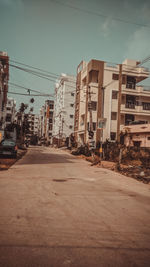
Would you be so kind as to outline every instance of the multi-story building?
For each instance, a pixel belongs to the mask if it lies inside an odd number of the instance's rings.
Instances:
[[[74,105],[75,101],[76,78],[75,77],[70,75],[62,74],[57,84],[56,83],[55,94],[55,102],[54,115],[53,136],[54,137],[58,139],[63,138],[69,137],[72,132],[73,134],[74,130],[74,117],[75,109]]]
[[[9,74],[9,58],[7,53],[5,52],[0,52],[0,129],[1,133],[4,132],[5,122],[6,107],[7,99],[8,86]]]
[[[39,135],[38,133],[40,139],[41,138],[44,136],[44,106],[42,106],[40,110],[39,119]]]
[[[5,127],[10,124],[14,123],[15,122],[16,108],[16,101],[12,98],[7,98],[6,110],[5,117]]]
[[[39,137],[45,141],[46,142],[51,143],[52,135],[53,125],[53,121],[54,105],[54,101],[52,100],[46,100],[44,106],[40,109],[39,122]]]
[[[89,129],[92,129],[94,133],[94,139],[96,142],[108,139],[112,141],[117,140],[119,141],[121,131],[124,125],[128,125],[131,121],[150,122],[150,91],[148,91],[142,86],[137,84],[149,77],[149,70],[140,66],[139,62],[127,59],[122,64],[116,65],[111,65],[103,61],[96,60],[92,60],[88,63],[82,61],[77,68],[77,78],[76,97],[75,120],[75,138],[78,143],[87,143],[89,140]]]
[[[30,114],[25,114],[24,116],[27,120],[29,124],[29,134],[30,136],[34,135],[38,135],[39,121],[39,116],[35,114],[32,114],[28,113]]]

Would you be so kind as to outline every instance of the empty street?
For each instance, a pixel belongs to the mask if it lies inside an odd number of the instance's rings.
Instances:
[[[132,266],[150,266],[150,186],[106,169],[94,166],[82,159],[71,155],[67,152],[63,150],[39,146],[29,148],[27,154],[8,170],[0,172],[0,266],[5,267],[61,267],[65,266],[82,267],[121,266],[127,267]]]

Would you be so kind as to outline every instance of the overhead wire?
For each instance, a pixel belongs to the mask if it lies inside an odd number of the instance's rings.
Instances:
[[[9,91],[8,94],[22,95],[30,97],[33,96],[47,97],[53,97],[53,96],[46,94],[48,95],[43,94],[45,95],[39,94],[41,95],[37,94],[38,95],[34,94],[29,94],[31,95],[27,94],[26,94],[14,92]]]
[[[9,84],[15,87],[16,87],[27,90],[28,91],[35,92],[41,94],[41,92],[30,88],[19,85],[18,84],[9,82]],[[46,94],[46,95],[48,94],[44,93],[42,94]]]
[[[109,16],[101,13],[99,13],[95,11],[88,10],[83,8],[72,5],[68,3],[63,3],[56,0],[50,0],[51,2],[56,3],[62,6],[63,6],[79,11],[89,14],[94,15],[98,17],[109,18]],[[150,28],[150,25],[139,23],[123,19],[116,17],[111,17],[111,21],[112,20],[128,24],[132,24],[137,26]]]

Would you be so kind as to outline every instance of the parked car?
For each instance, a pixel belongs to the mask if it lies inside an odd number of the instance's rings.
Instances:
[[[18,149],[16,144],[15,141],[14,141],[10,139],[5,139],[1,141],[0,144],[0,155],[3,156],[10,156],[16,158],[17,156],[17,151]]]

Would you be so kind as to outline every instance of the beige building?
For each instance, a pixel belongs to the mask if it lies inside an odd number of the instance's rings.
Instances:
[[[139,125],[133,125],[125,126],[123,129],[124,134],[126,131],[126,134],[124,138],[124,144],[129,147],[130,145],[130,147],[134,146],[146,148],[150,148],[150,124],[143,124]]]
[[[94,139],[97,143],[100,139],[103,143],[106,139],[113,141],[118,139],[119,142],[120,132],[124,125],[128,125],[131,121],[150,122],[150,92],[140,85],[137,84],[149,77],[149,73],[147,69],[139,65],[138,61],[126,59],[122,64],[116,65],[112,65],[102,61],[96,60],[92,60],[88,63],[83,61],[78,65],[77,71],[76,105],[75,110],[75,137],[78,144],[87,143],[89,140],[89,135],[88,133],[91,126],[94,133]],[[101,127],[101,122],[105,122],[105,126]]]
[[[39,127],[38,132],[39,138],[45,140],[45,142],[51,142],[52,137],[53,123],[54,104],[54,101],[52,100],[46,100],[44,106],[42,106],[40,110],[39,121]]]

